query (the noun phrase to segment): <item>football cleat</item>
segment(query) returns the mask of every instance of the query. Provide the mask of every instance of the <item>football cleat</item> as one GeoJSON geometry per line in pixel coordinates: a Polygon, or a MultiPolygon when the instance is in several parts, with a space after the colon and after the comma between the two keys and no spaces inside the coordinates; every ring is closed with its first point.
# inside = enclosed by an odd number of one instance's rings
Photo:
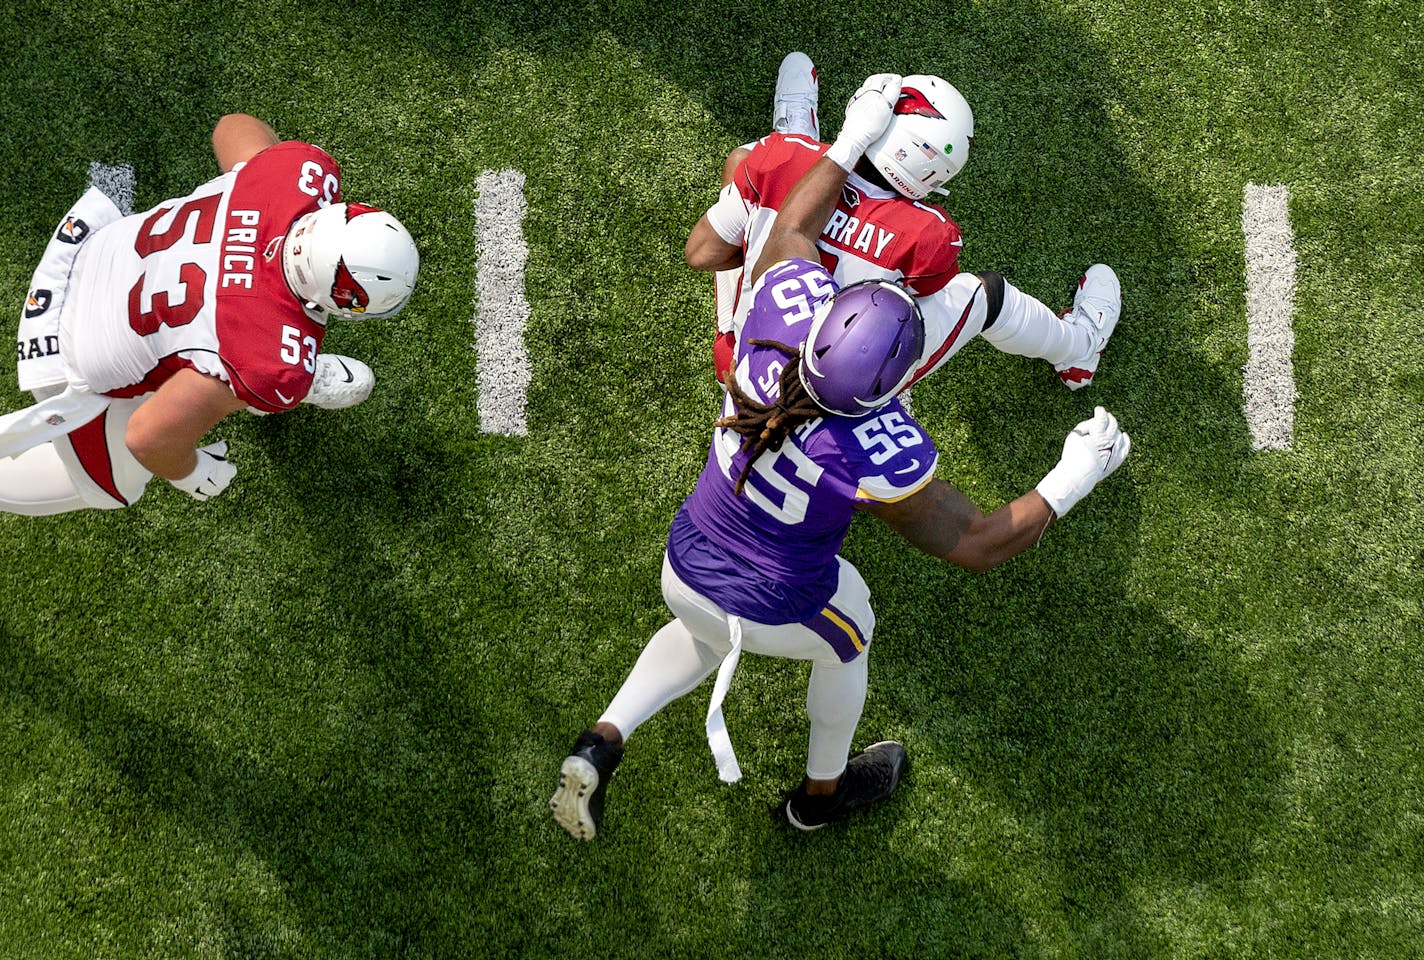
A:
{"type": "Polygon", "coordinates": [[[894,741],[882,741],[871,745],[850,758],[837,793],[827,797],[817,797],[806,794],[804,782],[787,797],[783,807],[784,813],[791,826],[804,831],[813,831],[886,799],[893,793],[908,767],[908,757],[902,745],[894,741]]]}
{"type": "Polygon", "coordinates": [[[819,81],[815,65],[805,53],[792,52],[784,58],[779,68],[773,103],[773,130],[780,133],[803,134],[819,141],[818,102],[819,81]]]}
{"type": "Polygon", "coordinates": [[[1096,264],[1088,268],[1080,280],[1072,307],[1061,316],[1069,322],[1087,329],[1090,334],[1091,348],[1087,356],[1054,367],[1062,381],[1070,390],[1078,390],[1092,383],[1101,355],[1114,331],[1122,312],[1122,297],[1120,283],[1114,271],[1106,265],[1096,264]]]}
{"type": "Polygon", "coordinates": [[[612,743],[592,731],[584,731],[576,740],[573,751],[564,760],[561,768],[558,788],[548,803],[555,821],[577,840],[593,840],[601,826],[607,783],[621,761],[624,750],[622,743],[612,743]]]}
{"type": "Polygon", "coordinates": [[[302,402],[324,409],[340,409],[357,405],[368,398],[374,386],[374,374],[369,366],[354,358],[332,354],[320,353],[317,357],[312,387],[302,402]]]}

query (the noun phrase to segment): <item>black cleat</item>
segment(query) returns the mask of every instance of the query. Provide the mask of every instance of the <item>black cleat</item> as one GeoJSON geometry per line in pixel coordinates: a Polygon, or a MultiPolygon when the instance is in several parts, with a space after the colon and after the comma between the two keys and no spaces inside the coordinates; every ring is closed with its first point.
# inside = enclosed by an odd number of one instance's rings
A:
{"type": "Polygon", "coordinates": [[[826,797],[806,794],[804,782],[788,796],[782,807],[787,820],[795,828],[805,831],[816,830],[890,797],[908,767],[908,757],[902,745],[893,741],[882,741],[871,745],[850,758],[837,792],[826,797]]]}
{"type": "Polygon", "coordinates": [[[556,822],[577,839],[590,840],[595,837],[601,824],[607,783],[620,762],[624,753],[623,745],[608,742],[601,735],[585,730],[577,739],[569,756],[565,758],[560,771],[559,786],[548,804],[556,822]]]}

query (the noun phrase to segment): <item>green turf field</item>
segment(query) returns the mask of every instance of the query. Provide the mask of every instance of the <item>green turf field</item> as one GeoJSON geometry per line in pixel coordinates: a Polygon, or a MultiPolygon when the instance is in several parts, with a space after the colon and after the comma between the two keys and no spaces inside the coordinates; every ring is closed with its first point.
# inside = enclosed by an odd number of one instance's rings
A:
{"type": "MultiPolygon", "coordinates": [[[[159,482],[129,511],[0,520],[0,958],[737,957],[1424,958],[1424,497],[1424,94],[1424,11],[1412,0],[1015,1],[835,5],[815,2],[191,3],[20,0],[0,14],[0,295],[14,320],[46,238],[97,162],[134,166],[139,210],[216,175],[207,135],[223,112],[247,111],[339,158],[348,197],[385,205],[408,224],[424,255],[420,288],[399,321],[334,326],[325,346],[370,361],[379,386],[361,408],[224,422],[239,476],[225,496],[203,505],[159,482]],[[713,199],[725,151],[767,131],[775,66],[793,48],[819,62],[826,130],[868,72],[935,72],[959,86],[976,110],[976,147],[944,203],[966,233],[965,268],[995,268],[1055,308],[1094,259],[1119,270],[1128,307],[1093,388],[1070,395],[1045,365],[972,344],[914,394],[915,411],[943,449],[940,474],[990,509],[1026,490],[1056,461],[1064,432],[1101,402],[1134,437],[1130,461],[1027,554],[985,576],[936,563],[862,517],[845,548],[873,588],[879,622],[859,743],[900,738],[915,766],[890,804],[839,829],[794,836],[767,812],[804,763],[803,666],[744,657],[726,709],[746,778],[719,785],[701,731],[708,687],[674,705],[632,737],[599,839],[580,846],[552,823],[545,806],[571,738],[596,717],[665,613],[657,583],[666,526],[700,470],[719,393],[710,377],[711,281],[682,264],[685,233],[713,199]],[[476,411],[474,181],[501,168],[527,176],[529,436],[482,435],[476,411]],[[1287,185],[1299,264],[1294,321],[1295,433],[1291,451],[1253,452],[1241,406],[1247,346],[1241,192],[1247,183],[1287,185]]],[[[0,408],[23,404],[9,373],[0,378],[0,408]]]]}

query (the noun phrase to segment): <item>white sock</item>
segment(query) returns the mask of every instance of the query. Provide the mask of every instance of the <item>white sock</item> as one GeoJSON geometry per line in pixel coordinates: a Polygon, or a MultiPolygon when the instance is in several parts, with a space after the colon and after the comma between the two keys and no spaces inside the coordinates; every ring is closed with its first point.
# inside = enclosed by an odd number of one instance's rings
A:
{"type": "Polygon", "coordinates": [[[981,336],[1001,351],[1012,354],[1045,359],[1054,365],[1072,362],[1087,357],[1095,345],[1093,334],[1088,330],[1059,317],[1040,301],[1022,292],[1005,279],[1003,304],[992,326],[981,331],[981,336]]]}

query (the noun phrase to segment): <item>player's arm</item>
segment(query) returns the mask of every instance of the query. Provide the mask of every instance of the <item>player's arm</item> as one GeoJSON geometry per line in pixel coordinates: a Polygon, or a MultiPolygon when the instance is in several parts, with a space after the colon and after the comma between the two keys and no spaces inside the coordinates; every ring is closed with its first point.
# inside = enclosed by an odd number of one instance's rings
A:
{"type": "Polygon", "coordinates": [[[834,161],[822,156],[794,185],[772,225],[760,256],[752,271],[751,279],[754,284],[766,271],[779,262],[795,258],[817,261],[816,240],[835,209],[848,172],[834,161]]]}
{"type": "Polygon", "coordinates": [[[1131,442],[1113,416],[1098,406],[1093,417],[1078,424],[1065,440],[1061,460],[1032,491],[986,515],[956,488],[936,478],[911,496],[896,502],[867,502],[859,506],[884,521],[918,549],[977,572],[987,571],[1011,558],[1036,542],[1051,522],[1061,516],[1118,467],[1130,452],[1131,442]]]}
{"type": "Polygon", "coordinates": [[[195,449],[199,440],[228,414],[246,406],[222,380],[185,368],[177,372],[134,412],[127,426],[125,441],[131,453],[150,472],[171,481],[180,481],[191,476],[200,465],[203,456],[195,449]]]}
{"type": "Polygon", "coordinates": [[[695,270],[715,271],[735,268],[743,264],[743,248],[740,242],[732,243],[723,239],[709,220],[710,211],[700,218],[690,234],[685,246],[685,256],[688,266],[695,270]]]}
{"type": "Polygon", "coordinates": [[[268,124],[254,117],[244,114],[229,114],[222,117],[216,125],[212,135],[213,150],[221,172],[226,173],[239,163],[244,163],[263,150],[280,142],[276,134],[268,124]]]}
{"type": "Polygon", "coordinates": [[[921,551],[977,572],[988,571],[1033,545],[1055,518],[1043,497],[1034,490],[988,514],[984,513],[958,489],[937,478],[907,499],[891,503],[876,502],[863,504],[862,508],[883,521],[921,551]]]}
{"type": "Polygon", "coordinates": [[[751,276],[753,283],[775,263],[794,258],[817,260],[816,242],[835,208],[848,175],[869,145],[878,138],[890,121],[901,83],[900,75],[882,74],[870,77],[852,98],[846,109],[846,121],[835,143],[793,186],[777,214],[751,276]]]}
{"type": "Polygon", "coordinates": [[[685,257],[689,266],[694,270],[717,271],[743,266],[744,253],[742,242],[746,221],[746,209],[733,182],[737,171],[751,154],[751,149],[745,145],[733,149],[725,159],[722,174],[722,192],[717,203],[702,216],[692,230],[685,247],[685,257]]]}

